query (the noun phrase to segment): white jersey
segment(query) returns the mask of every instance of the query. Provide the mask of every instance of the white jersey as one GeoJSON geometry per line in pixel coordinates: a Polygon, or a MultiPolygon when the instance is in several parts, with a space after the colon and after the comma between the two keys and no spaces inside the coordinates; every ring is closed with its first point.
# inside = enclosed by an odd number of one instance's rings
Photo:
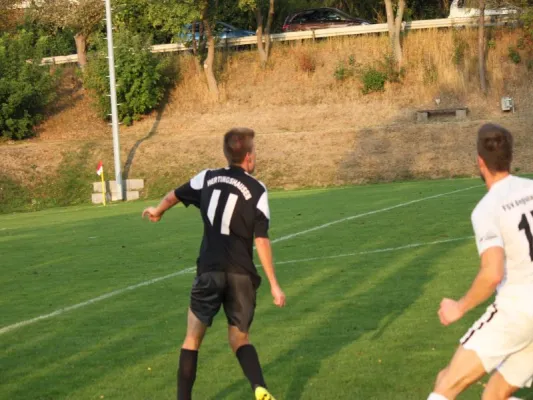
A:
{"type": "Polygon", "coordinates": [[[503,247],[505,254],[505,276],[497,290],[497,301],[511,302],[516,306],[528,311],[533,314],[533,180],[517,177],[510,175],[494,184],[489,191],[478,204],[472,214],[472,222],[475,233],[477,247],[480,255],[489,248],[494,246],[503,247]]]}

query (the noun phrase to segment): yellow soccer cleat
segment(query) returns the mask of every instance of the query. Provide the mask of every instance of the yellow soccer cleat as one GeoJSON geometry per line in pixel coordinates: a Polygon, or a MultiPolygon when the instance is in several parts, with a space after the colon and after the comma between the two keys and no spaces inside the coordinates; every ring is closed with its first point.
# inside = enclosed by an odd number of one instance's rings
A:
{"type": "Polygon", "coordinates": [[[255,396],[256,400],[275,400],[275,399],[265,388],[258,386],[255,391],[255,396]]]}

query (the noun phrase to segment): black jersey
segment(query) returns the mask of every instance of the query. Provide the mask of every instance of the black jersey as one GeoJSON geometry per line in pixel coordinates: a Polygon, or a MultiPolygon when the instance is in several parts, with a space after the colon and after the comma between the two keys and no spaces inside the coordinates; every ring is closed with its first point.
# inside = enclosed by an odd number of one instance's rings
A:
{"type": "Polygon", "coordinates": [[[200,209],[204,225],[204,233],[197,265],[197,274],[213,271],[222,271],[251,274],[259,286],[260,279],[253,261],[253,245],[254,237],[268,238],[269,221],[270,217],[267,189],[264,185],[239,167],[232,166],[226,168],[214,170],[204,170],[188,182],[175,190],[175,196],[188,207],[191,203],[200,209]]]}

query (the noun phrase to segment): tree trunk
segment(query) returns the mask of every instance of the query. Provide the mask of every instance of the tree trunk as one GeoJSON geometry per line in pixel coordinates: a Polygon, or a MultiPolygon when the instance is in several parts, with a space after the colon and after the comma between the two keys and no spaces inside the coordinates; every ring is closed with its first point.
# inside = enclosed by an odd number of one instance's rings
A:
{"type": "Polygon", "coordinates": [[[401,42],[401,31],[404,11],[406,5],[405,0],[399,0],[397,9],[396,18],[394,16],[392,0],[385,0],[386,11],[391,53],[398,68],[400,67],[403,59],[402,53],[401,42]]]}
{"type": "Polygon", "coordinates": [[[87,63],[87,37],[85,34],[81,33],[77,33],[74,37],[78,59],[78,64],[82,70],[83,69],[84,69],[87,63]]]}
{"type": "Polygon", "coordinates": [[[216,78],[214,72],[215,48],[215,41],[211,27],[208,20],[204,18],[203,22],[204,28],[206,34],[208,51],[207,57],[204,63],[204,69],[206,76],[209,90],[212,95],[214,99],[218,99],[219,92],[217,83],[216,78]]]}
{"type": "Polygon", "coordinates": [[[257,26],[256,34],[257,38],[257,45],[260,61],[262,66],[264,67],[268,60],[268,56],[265,49],[263,42],[263,19],[261,11],[258,5],[255,10],[257,26]]]}
{"type": "Polygon", "coordinates": [[[392,0],[385,0],[386,12],[387,21],[389,34],[390,48],[390,52],[394,53],[395,44],[394,37],[395,32],[394,27],[394,16],[392,4],[392,0]]]}
{"type": "Polygon", "coordinates": [[[405,5],[405,0],[399,0],[399,1],[395,23],[394,51],[395,57],[398,66],[402,66],[403,56],[401,44],[401,31],[403,19],[403,16],[406,4],[405,5]]]}
{"type": "Polygon", "coordinates": [[[265,50],[267,57],[268,58],[270,54],[271,42],[270,34],[271,32],[271,28],[273,23],[275,11],[275,0],[270,0],[269,9],[269,14],[267,19],[267,23],[265,31],[266,36],[265,43],[265,50]]]}
{"type": "Polygon", "coordinates": [[[264,68],[268,60],[270,53],[271,44],[270,33],[274,17],[274,6],[275,0],[270,0],[268,17],[266,26],[263,32],[263,18],[260,7],[258,5],[255,10],[257,26],[257,32],[256,30],[258,51],[261,63],[264,68]],[[264,32],[265,37],[265,41],[263,44],[263,34],[264,32]]]}
{"type": "Polygon", "coordinates": [[[479,19],[478,38],[479,68],[480,86],[483,93],[486,94],[487,90],[486,74],[485,51],[485,24],[484,26],[485,18],[485,0],[480,0],[479,4],[480,14],[479,19]]]}

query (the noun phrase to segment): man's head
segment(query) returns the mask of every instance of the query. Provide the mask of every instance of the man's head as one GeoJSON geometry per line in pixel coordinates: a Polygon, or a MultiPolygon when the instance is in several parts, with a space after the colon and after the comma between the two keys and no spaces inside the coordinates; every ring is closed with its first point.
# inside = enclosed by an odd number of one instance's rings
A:
{"type": "Polygon", "coordinates": [[[241,167],[250,174],[254,172],[256,163],[256,158],[254,142],[254,138],[255,134],[253,130],[248,128],[233,128],[225,134],[223,147],[224,153],[229,165],[233,165],[241,167]]]}
{"type": "Polygon", "coordinates": [[[487,180],[501,174],[508,174],[510,171],[513,152],[513,138],[510,132],[504,128],[498,125],[489,123],[482,126],[478,132],[477,148],[478,154],[478,165],[482,179],[486,182],[487,180]]]}

